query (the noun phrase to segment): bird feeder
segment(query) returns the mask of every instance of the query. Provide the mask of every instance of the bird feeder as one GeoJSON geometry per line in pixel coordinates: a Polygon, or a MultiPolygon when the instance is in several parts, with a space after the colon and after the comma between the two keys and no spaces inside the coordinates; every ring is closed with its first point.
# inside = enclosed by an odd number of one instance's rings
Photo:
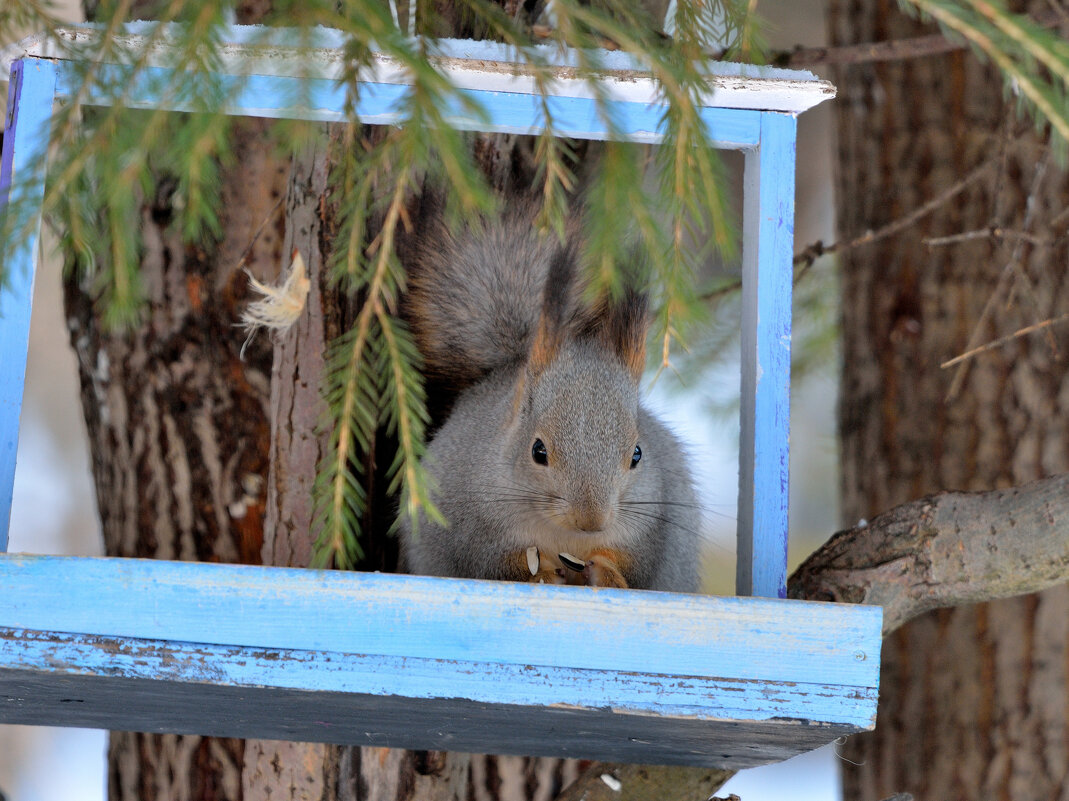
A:
{"type": "MultiPolygon", "coordinates": [[[[40,222],[19,246],[0,299],[0,722],[741,768],[783,759],[874,726],[882,626],[879,608],[786,600],[791,305],[796,115],[834,95],[834,87],[805,72],[712,62],[701,112],[716,147],[744,152],[741,426],[736,598],[392,575],[111,558],[48,557],[5,553],[40,222]]],[[[321,28],[310,34],[233,25],[225,30],[218,69],[229,86],[227,114],[326,121],[346,120],[341,33],[321,28]]],[[[0,178],[0,205],[15,199],[41,206],[52,108],[80,90],[70,50],[38,36],[23,41],[13,57],[0,178]]],[[[545,124],[536,81],[508,48],[491,42],[445,41],[437,68],[489,113],[477,119],[459,103],[446,116],[459,129],[532,135],[545,124]]],[[[657,144],[663,107],[655,81],[624,55],[605,52],[600,85],[613,110],[614,136],[657,144]]],[[[576,76],[570,56],[555,54],[558,73],[549,89],[556,136],[605,140],[610,134],[588,81],[576,76]]],[[[367,124],[403,124],[398,109],[409,79],[399,64],[380,54],[363,71],[355,115],[367,124]]],[[[135,22],[120,35],[135,48],[152,39],[151,70],[164,71],[179,31],[135,22]]],[[[148,79],[123,87],[126,105],[180,112],[191,110],[148,79]]],[[[57,31],[73,45],[98,41],[100,28],[82,27],[57,31]]],[[[86,104],[107,105],[109,98],[88,96],[86,104]]]]}

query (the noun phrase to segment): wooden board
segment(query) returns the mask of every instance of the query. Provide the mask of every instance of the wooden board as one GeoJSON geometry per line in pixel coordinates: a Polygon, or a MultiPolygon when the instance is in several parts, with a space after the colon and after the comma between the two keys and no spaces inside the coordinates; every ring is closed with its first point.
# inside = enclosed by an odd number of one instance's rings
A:
{"type": "Polygon", "coordinates": [[[779,760],[873,725],[876,705],[881,616],[879,609],[815,603],[368,574],[117,559],[86,559],[8,555],[0,562],[0,721],[506,753],[554,755],[613,760],[744,767],[779,760]]]}
{"type": "MultiPolygon", "coordinates": [[[[305,30],[248,25],[230,25],[220,30],[217,68],[222,74],[321,79],[336,83],[345,74],[347,35],[341,31],[318,27],[305,30]]],[[[663,104],[661,87],[640,61],[621,51],[588,51],[583,59],[576,51],[547,44],[530,48],[529,55],[549,67],[548,94],[555,97],[592,99],[597,93],[618,101],[658,105],[663,104]],[[580,63],[598,64],[596,92],[592,80],[577,69],[580,63]]],[[[705,66],[709,86],[699,99],[702,106],[800,113],[835,96],[835,86],[810,72],[759,65],[730,63],[710,59],[705,66]]],[[[433,41],[430,57],[436,69],[458,87],[483,92],[540,95],[539,83],[512,46],[490,41],[442,39],[433,41]]],[[[87,24],[56,29],[54,37],[38,33],[0,51],[0,73],[6,73],[11,62],[19,58],[115,60],[115,52],[101,49],[103,25],[87,24]]],[[[177,23],[129,22],[112,36],[122,51],[145,52],[147,66],[168,68],[183,55],[184,28],[177,23]]],[[[395,57],[373,50],[358,79],[365,84],[411,84],[410,71],[395,57]]]]}
{"type": "MultiPolygon", "coordinates": [[[[740,594],[785,598],[788,531],[791,299],[796,112],[834,95],[834,87],[807,73],[717,63],[710,65],[710,86],[701,115],[715,146],[746,151],[744,210],[740,471],[736,592],[740,594]]],[[[317,28],[314,43],[291,30],[232,25],[222,33],[225,54],[220,63],[230,114],[334,121],[346,119],[346,91],[337,79],[344,38],[339,32],[317,28]]],[[[615,123],[613,132],[592,94],[590,80],[574,73],[574,54],[544,52],[559,71],[548,96],[555,135],[594,139],[618,135],[634,141],[659,142],[664,134],[664,105],[655,81],[620,54],[599,53],[608,71],[602,77],[615,123]]],[[[437,65],[484,114],[477,114],[456,98],[443,111],[447,123],[460,129],[524,134],[540,132],[547,122],[535,83],[523,66],[506,61],[514,54],[500,44],[449,40],[442,43],[437,65]]],[[[107,105],[115,98],[92,88],[82,92],[80,71],[66,48],[76,43],[87,58],[101,31],[90,26],[60,30],[57,40],[33,36],[17,48],[26,57],[15,66],[16,89],[22,76],[35,75],[33,92],[12,92],[9,118],[31,117],[35,139],[46,142],[52,104],[78,93],[83,103],[107,105]]],[[[28,328],[14,325],[9,336],[0,337],[0,365],[13,379],[0,383],[0,548],[4,549],[8,516],[4,496],[12,481],[28,328]]],[[[380,53],[363,76],[354,114],[366,124],[404,124],[405,72],[380,53]]],[[[187,111],[189,101],[163,90],[171,73],[165,66],[151,66],[128,80],[109,81],[123,86],[123,101],[133,107],[187,111]]],[[[175,58],[176,29],[164,27],[161,37],[151,38],[152,23],[126,25],[121,36],[131,48],[152,43],[148,64],[165,65],[175,58]]],[[[32,294],[16,284],[7,302],[28,320],[32,294]]],[[[118,65],[104,64],[97,71],[121,70],[118,65]]],[[[33,246],[18,261],[32,262],[33,246]]]]}

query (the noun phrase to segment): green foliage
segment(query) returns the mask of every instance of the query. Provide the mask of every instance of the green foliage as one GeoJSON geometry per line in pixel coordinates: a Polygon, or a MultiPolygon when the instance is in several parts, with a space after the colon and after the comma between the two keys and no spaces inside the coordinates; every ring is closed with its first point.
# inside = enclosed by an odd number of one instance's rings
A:
{"type": "Polygon", "coordinates": [[[9,39],[5,32],[16,30],[53,31],[60,23],[55,14],[55,5],[49,0],[6,0],[0,10],[0,41],[5,42],[9,39]]]}
{"type": "Polygon", "coordinates": [[[1050,124],[1060,155],[1064,158],[1069,137],[1069,107],[1067,93],[1069,86],[1069,43],[1057,31],[1044,28],[1025,15],[1011,12],[1002,0],[900,0],[900,4],[907,12],[925,19],[934,19],[947,35],[966,40],[978,54],[993,62],[1003,75],[1008,91],[1017,97],[1024,109],[1031,113],[1038,127],[1050,124]]]}
{"type": "MultiPolygon", "coordinates": [[[[331,197],[340,219],[329,277],[333,285],[361,300],[355,324],[329,345],[325,397],[330,410],[330,444],[316,480],[317,564],[349,567],[360,557],[360,528],[366,509],[362,470],[376,431],[385,427],[400,443],[389,469],[390,490],[400,492],[404,513],[436,517],[429,480],[420,463],[427,420],[417,348],[396,311],[406,279],[393,243],[408,199],[426,179],[447,189],[449,209],[467,215],[492,208],[495,202],[471,160],[469,139],[447,125],[447,109],[458,106],[477,118],[485,112],[434,69],[433,59],[443,24],[430,2],[421,2],[416,37],[400,27],[389,4],[378,0],[276,0],[270,25],[294,29],[297,43],[313,43],[317,26],[336,29],[345,36],[343,76],[351,122],[331,180],[331,197]],[[395,59],[412,76],[398,125],[373,131],[360,128],[354,115],[361,88],[357,78],[376,50],[395,59]]],[[[147,47],[133,47],[121,34],[130,14],[130,0],[110,0],[98,6],[99,35],[91,45],[54,41],[71,53],[77,91],[57,109],[44,210],[58,225],[72,267],[91,279],[104,323],[117,329],[135,323],[143,310],[137,216],[144,201],[165,195],[183,240],[191,245],[220,237],[220,175],[232,157],[226,104],[242,87],[240,78],[216,79],[227,6],[214,0],[168,0],[154,10],[162,25],[146,27],[147,47]],[[191,113],[130,109],[133,88],[146,83],[191,113]],[[164,41],[173,73],[151,69],[164,41]]],[[[714,252],[730,258],[737,242],[721,187],[720,164],[698,110],[707,50],[715,40],[731,58],[760,61],[764,50],[753,0],[676,0],[670,39],[660,34],[661,25],[630,0],[554,0],[549,17],[549,43],[572,54],[595,99],[606,101],[601,45],[612,43],[638,60],[657,79],[665,105],[662,146],[653,149],[610,137],[583,192],[587,245],[583,254],[594,292],[619,290],[625,264],[645,264],[656,293],[656,339],[662,367],[668,366],[692,322],[708,311],[695,278],[714,252]]],[[[965,38],[1001,68],[1027,108],[1065,140],[1069,131],[1065,97],[1069,52],[1059,37],[1006,10],[999,0],[902,0],[904,4],[965,38]]],[[[577,186],[575,153],[568,142],[556,137],[553,104],[542,94],[536,189],[544,201],[538,224],[563,236],[568,208],[577,186]]],[[[454,0],[455,10],[472,31],[510,44],[542,90],[554,80],[549,49],[539,46],[530,29],[489,0],[454,0]]],[[[0,13],[0,42],[16,27],[53,32],[58,22],[44,0],[4,0],[0,13]]],[[[0,268],[28,231],[31,216],[8,205],[0,234],[0,268]]],[[[293,122],[276,126],[280,148],[296,151],[312,133],[310,125],[293,122]]],[[[601,102],[600,112],[611,132],[616,131],[610,103],[601,102]]],[[[293,104],[308,107],[307,87],[298,86],[293,104]]]]}

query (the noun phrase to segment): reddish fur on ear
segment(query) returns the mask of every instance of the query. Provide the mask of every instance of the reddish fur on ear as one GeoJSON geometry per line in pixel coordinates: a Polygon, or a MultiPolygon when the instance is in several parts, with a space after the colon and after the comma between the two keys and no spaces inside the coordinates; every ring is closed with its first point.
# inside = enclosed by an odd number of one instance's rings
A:
{"type": "Polygon", "coordinates": [[[553,331],[544,315],[540,318],[537,331],[532,343],[528,364],[528,368],[532,375],[537,376],[542,374],[554,360],[559,352],[563,339],[559,330],[553,331]]]}
{"type": "Polygon", "coordinates": [[[616,356],[637,383],[645,367],[648,320],[648,302],[646,294],[631,285],[624,289],[621,296],[615,299],[606,294],[592,304],[583,300],[583,282],[577,274],[578,255],[574,247],[562,247],[553,257],[548,270],[543,292],[542,306],[527,360],[528,375],[536,379],[553,363],[568,338],[582,338],[595,341],[603,347],[607,356],[616,356]]]}
{"type": "Polygon", "coordinates": [[[646,356],[646,341],[649,323],[648,316],[648,302],[645,294],[629,289],[618,302],[611,302],[604,317],[605,323],[599,331],[602,342],[619,357],[625,367],[637,382],[645,369],[646,356]]]}
{"type": "Polygon", "coordinates": [[[646,339],[649,325],[647,295],[629,287],[619,299],[613,300],[604,295],[594,306],[584,311],[577,322],[578,334],[595,340],[610,354],[616,356],[637,382],[645,369],[646,353],[646,339]]]}
{"type": "Polygon", "coordinates": [[[548,269],[540,313],[528,360],[528,372],[537,377],[555,360],[568,334],[569,322],[573,315],[572,291],[575,269],[575,255],[571,248],[562,247],[555,253],[548,269]]]}

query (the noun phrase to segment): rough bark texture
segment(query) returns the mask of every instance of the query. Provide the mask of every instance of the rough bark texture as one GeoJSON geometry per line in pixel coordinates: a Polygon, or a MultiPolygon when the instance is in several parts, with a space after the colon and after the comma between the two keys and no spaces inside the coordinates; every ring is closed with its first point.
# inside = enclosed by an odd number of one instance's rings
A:
{"type": "MultiPolygon", "coordinates": [[[[843,262],[844,367],[840,414],[845,519],[849,524],[935,491],[1007,488],[1067,469],[1069,462],[1067,363],[1041,333],[972,359],[959,387],[952,387],[955,372],[940,370],[939,363],[975,344],[974,328],[983,342],[1062,313],[1069,303],[1064,241],[1043,247],[985,238],[938,248],[927,248],[921,239],[988,227],[1047,233],[1050,220],[1065,207],[1068,193],[1064,173],[1043,167],[1043,146],[1004,104],[1001,81],[966,52],[899,63],[857,67],[839,75],[839,225],[845,235],[875,229],[921,205],[986,158],[1000,160],[994,178],[971,187],[904,235],[852,252],[843,262]],[[978,323],[991,297],[996,296],[985,323],[978,323]]],[[[1069,737],[1065,691],[1069,649],[1069,590],[1061,587],[1033,596],[930,613],[899,630],[885,642],[877,732],[850,739],[842,766],[848,799],[876,799],[904,790],[924,799],[1056,799],[1069,795],[1069,737]]],[[[829,11],[833,44],[902,38],[929,32],[902,17],[895,4],[881,0],[837,0],[829,11]]],[[[1064,330],[1053,332],[1061,355],[1068,345],[1064,330]]]]}
{"type": "MultiPolygon", "coordinates": [[[[350,323],[348,302],[327,288],[323,268],[333,250],[335,214],[328,200],[328,177],[342,129],[335,127],[293,161],[285,204],[286,234],[283,252],[300,251],[306,263],[311,287],[304,314],[289,332],[275,338],[270,410],[271,455],[266,498],[264,564],[307,567],[311,560],[313,520],[311,489],[319,460],[326,446],[322,424],[326,409],[319,393],[326,367],[324,345],[350,323]]],[[[387,801],[548,801],[578,774],[576,763],[550,759],[478,756],[458,753],[426,752],[251,740],[246,742],[241,797],[246,801],[267,801],[276,799],[330,801],[382,800],[387,801]]],[[[393,504],[372,489],[373,504],[365,523],[365,569],[396,570],[396,549],[385,533],[393,515],[393,504]]],[[[503,141],[481,140],[480,156],[496,184],[508,184],[515,175],[514,137],[503,141]]],[[[384,484],[376,474],[392,460],[371,454],[365,455],[365,473],[377,488],[384,484]]],[[[389,448],[382,441],[375,448],[389,448]]]]}
{"type": "MultiPolygon", "coordinates": [[[[253,563],[260,562],[268,441],[269,349],[252,347],[243,363],[239,358],[242,334],[234,325],[245,297],[246,278],[236,267],[252,236],[285,188],[286,174],[271,157],[264,123],[247,121],[236,130],[237,165],[226,178],[224,208],[226,236],[212,247],[189,248],[170,227],[171,199],[164,190],[144,206],[140,223],[144,236],[142,276],[149,302],[143,324],[134,330],[110,334],[101,328],[89,290],[68,280],[66,302],[72,343],[78,356],[83,406],[89,431],[95,486],[108,556],[253,563]]],[[[240,787],[242,744],[238,740],[114,733],[109,742],[109,796],[116,800],[237,798],[240,787]]],[[[281,261],[281,230],[268,226],[250,255],[249,264],[263,273],[281,261]]]]}
{"type": "Polygon", "coordinates": [[[883,607],[885,636],[926,611],[1036,592],[1065,583],[1069,575],[1069,475],[1063,474],[1019,487],[982,493],[942,493],[898,506],[861,526],[838,533],[794,572],[788,585],[789,598],[875,605],[883,607]]]}

